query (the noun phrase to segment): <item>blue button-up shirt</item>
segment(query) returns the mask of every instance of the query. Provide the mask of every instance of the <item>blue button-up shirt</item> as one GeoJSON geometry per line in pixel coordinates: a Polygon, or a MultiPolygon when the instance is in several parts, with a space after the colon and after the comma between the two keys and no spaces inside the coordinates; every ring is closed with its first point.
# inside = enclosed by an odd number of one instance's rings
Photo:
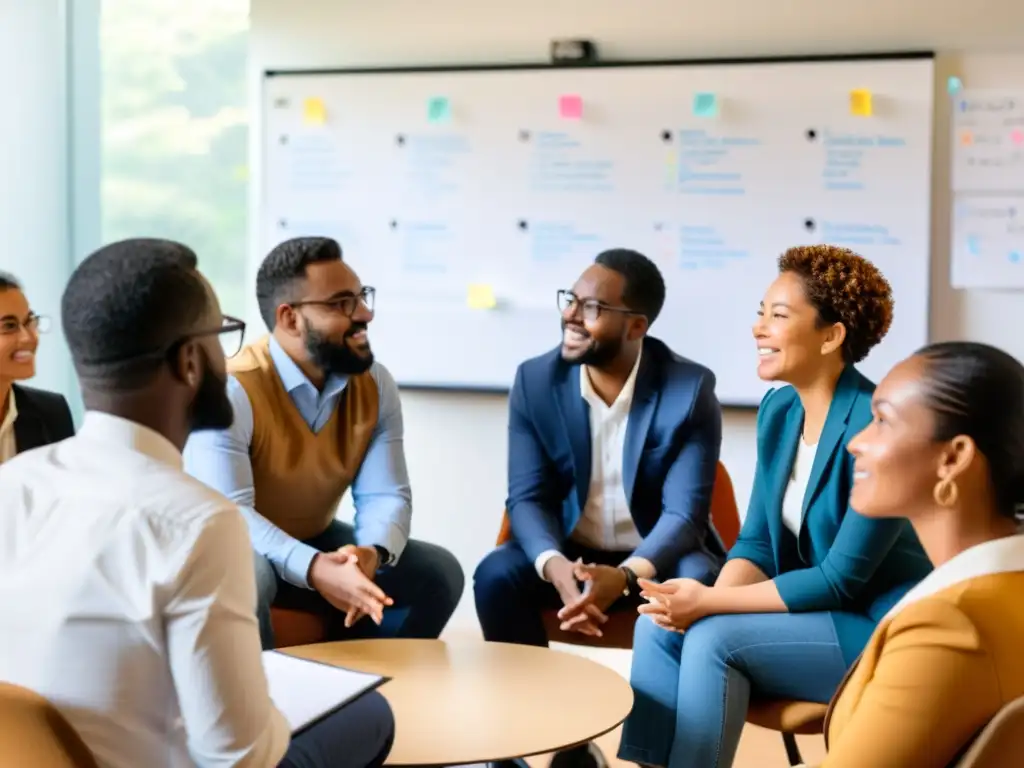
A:
{"type": "MultiPolygon", "coordinates": [[[[194,432],[189,438],[184,453],[184,464],[187,472],[238,504],[247,520],[254,549],[270,561],[285,581],[309,589],[307,577],[311,561],[318,551],[289,535],[258,513],[254,507],[255,491],[249,452],[253,434],[253,411],[245,390],[235,378],[229,376],[227,388],[234,412],[234,423],[230,429],[194,432]]],[[[397,560],[408,541],[411,519],[411,493],[403,446],[403,423],[398,388],[387,369],[376,361],[369,371],[379,388],[379,417],[366,454],[351,487],[355,511],[355,539],[360,546],[383,546],[397,560]]],[[[291,400],[310,429],[317,432],[327,424],[348,382],[348,376],[330,375],[322,390],[318,390],[271,336],[269,351],[278,374],[291,400]]]]}

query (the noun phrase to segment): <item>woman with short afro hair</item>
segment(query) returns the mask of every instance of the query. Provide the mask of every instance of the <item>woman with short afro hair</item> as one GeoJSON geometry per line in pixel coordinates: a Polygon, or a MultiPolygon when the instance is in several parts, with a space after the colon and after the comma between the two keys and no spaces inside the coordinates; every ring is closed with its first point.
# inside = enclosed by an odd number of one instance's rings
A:
{"type": "Polygon", "coordinates": [[[635,694],[635,705],[625,725],[619,755],[624,760],[666,768],[726,768],[733,763],[751,696],[827,703],[883,615],[932,568],[911,528],[901,519],[868,519],[848,508],[855,468],[846,444],[871,421],[874,385],[855,368],[884,337],[892,322],[893,302],[890,285],[873,263],[847,249],[823,244],[790,248],[778,259],[779,273],[762,300],[753,327],[759,378],[784,385],[770,390],[761,401],[757,422],[757,465],[747,514],[739,537],[713,587],[686,579],[642,583],[646,603],[636,627],[631,681],[635,694]]]}

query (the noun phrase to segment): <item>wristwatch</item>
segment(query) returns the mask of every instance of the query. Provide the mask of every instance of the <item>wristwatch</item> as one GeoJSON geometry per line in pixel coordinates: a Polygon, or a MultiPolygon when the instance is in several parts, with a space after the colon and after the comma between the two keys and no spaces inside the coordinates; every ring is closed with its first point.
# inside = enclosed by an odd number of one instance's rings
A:
{"type": "Polygon", "coordinates": [[[627,566],[621,566],[619,567],[626,577],[626,586],[623,591],[623,596],[627,597],[631,595],[639,592],[638,582],[638,578],[635,572],[627,566]]]}

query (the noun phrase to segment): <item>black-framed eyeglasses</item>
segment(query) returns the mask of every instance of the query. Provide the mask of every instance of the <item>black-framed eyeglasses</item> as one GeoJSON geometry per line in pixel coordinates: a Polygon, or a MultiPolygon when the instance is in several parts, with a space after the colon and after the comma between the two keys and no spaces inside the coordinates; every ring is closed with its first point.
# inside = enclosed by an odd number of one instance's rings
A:
{"type": "Polygon", "coordinates": [[[570,290],[562,289],[557,291],[557,301],[560,312],[564,314],[568,312],[574,316],[578,313],[582,314],[582,319],[586,322],[594,322],[600,317],[601,313],[606,311],[629,315],[635,315],[642,314],[628,308],[612,306],[593,298],[581,299],[570,290]]]}
{"type": "Polygon", "coordinates": [[[305,306],[321,306],[345,316],[351,318],[361,302],[371,313],[374,309],[376,291],[374,287],[364,286],[357,294],[348,294],[320,300],[312,299],[293,302],[288,305],[294,308],[305,306]]]}
{"type": "Polygon", "coordinates": [[[4,317],[0,322],[0,335],[7,336],[16,335],[20,334],[23,329],[34,335],[47,333],[50,329],[50,321],[48,317],[35,314],[34,312],[30,312],[22,321],[12,316],[4,317]]]}
{"type": "Polygon", "coordinates": [[[170,357],[180,349],[182,345],[192,340],[206,336],[216,335],[222,347],[226,358],[234,357],[241,349],[243,344],[246,325],[245,321],[228,315],[223,315],[220,328],[194,332],[181,337],[167,347],[163,354],[170,357]]]}

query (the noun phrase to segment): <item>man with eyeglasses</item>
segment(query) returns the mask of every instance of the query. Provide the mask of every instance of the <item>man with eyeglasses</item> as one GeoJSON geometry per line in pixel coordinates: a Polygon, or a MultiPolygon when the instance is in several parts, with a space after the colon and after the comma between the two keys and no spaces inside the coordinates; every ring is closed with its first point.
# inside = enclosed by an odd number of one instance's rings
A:
{"type": "Polygon", "coordinates": [[[230,362],[228,388],[235,419],[230,429],[193,435],[184,454],[187,471],[238,503],[246,515],[256,556],[257,608],[264,648],[275,647],[270,607],[277,605],[323,614],[329,639],[374,636],[437,638],[452,615],[464,589],[464,575],[455,557],[438,546],[410,539],[411,495],[404,454],[402,413],[397,386],[388,371],[374,359],[367,333],[373,317],[373,293],[343,260],[339,243],[325,237],[300,237],[283,242],[270,252],[257,273],[257,295],[260,312],[271,334],[248,346],[230,362]],[[355,506],[354,526],[335,519],[336,508],[349,489],[355,506]],[[352,601],[352,593],[376,594],[368,611],[352,601]],[[361,567],[355,574],[345,565],[353,556],[361,567]]]}
{"type": "MultiPolygon", "coordinates": [[[[656,265],[636,251],[619,249],[602,252],[571,289],[558,292],[562,331],[562,346],[520,365],[510,397],[507,510],[513,539],[492,551],[479,565],[473,578],[476,607],[486,640],[543,646],[548,644],[541,612],[558,607],[563,630],[599,637],[609,611],[634,610],[640,601],[637,579],[695,578],[710,585],[724,560],[725,550],[709,525],[709,507],[721,443],[721,410],[715,394],[715,377],[709,369],[681,357],[647,333],[665,303],[665,283],[656,265]]],[[[593,766],[604,762],[596,747],[586,745],[556,755],[555,766],[593,766]]]]}
{"type": "MultiPolygon", "coordinates": [[[[77,436],[18,455],[0,469],[0,678],[44,695],[69,720],[98,765],[114,768],[196,765],[223,768],[366,768],[383,764],[393,741],[394,719],[386,700],[377,692],[366,693],[291,737],[288,721],[271,700],[254,612],[253,556],[246,525],[237,505],[182,471],[182,451],[190,432],[230,427],[234,413],[226,392],[225,350],[237,350],[244,332],[243,322],[223,316],[211,286],[197,269],[197,256],[184,245],[166,240],[132,239],[109,244],[82,261],[70,278],[60,305],[63,329],[80,382],[86,414],[77,436]]],[[[4,744],[5,756],[18,754],[14,736],[4,744]]],[[[76,755],[75,764],[93,763],[76,755]]],[[[357,563],[344,566],[358,575],[357,563]]]]}

